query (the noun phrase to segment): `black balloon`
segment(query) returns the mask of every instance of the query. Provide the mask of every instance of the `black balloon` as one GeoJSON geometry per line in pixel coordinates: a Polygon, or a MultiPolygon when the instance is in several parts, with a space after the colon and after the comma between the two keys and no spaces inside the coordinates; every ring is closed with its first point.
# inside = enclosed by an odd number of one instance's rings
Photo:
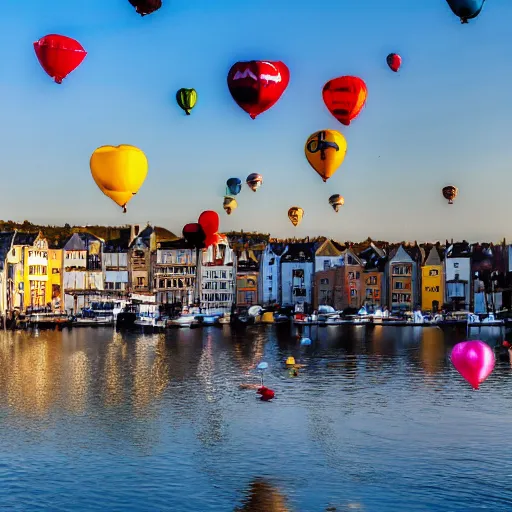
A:
{"type": "Polygon", "coordinates": [[[150,14],[156,11],[162,7],[162,0],[129,0],[130,4],[135,8],[137,13],[143,16],[150,14]]]}
{"type": "Polygon", "coordinates": [[[205,248],[205,243],[206,235],[203,229],[199,223],[189,223],[184,226],[182,233],[184,238],[191,247],[198,249],[205,248]]]}

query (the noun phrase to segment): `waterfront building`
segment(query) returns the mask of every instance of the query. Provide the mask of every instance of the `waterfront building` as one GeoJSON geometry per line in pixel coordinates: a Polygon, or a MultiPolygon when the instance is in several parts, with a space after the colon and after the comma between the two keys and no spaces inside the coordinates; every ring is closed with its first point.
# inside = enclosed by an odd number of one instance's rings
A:
{"type": "Polygon", "coordinates": [[[362,262],[363,266],[363,271],[361,279],[361,294],[366,308],[368,312],[372,312],[379,308],[387,305],[385,289],[385,271],[387,259],[385,251],[377,246],[371,241],[370,246],[359,253],[359,258],[362,262]]]}
{"type": "Polygon", "coordinates": [[[345,303],[344,307],[350,307],[359,309],[364,304],[364,298],[361,293],[362,287],[362,275],[364,268],[363,262],[355,253],[351,248],[347,248],[343,253],[343,257],[344,279],[343,283],[345,291],[345,303]]]}
{"type": "Polygon", "coordinates": [[[251,249],[245,250],[239,252],[236,258],[236,302],[237,306],[250,306],[258,304],[258,290],[260,263],[259,259],[255,252],[251,249]]]}
{"type": "Polygon", "coordinates": [[[499,311],[502,307],[502,295],[504,271],[504,260],[500,257],[502,252],[500,245],[496,246],[487,243],[483,244],[478,243],[471,246],[471,273],[473,288],[473,296],[472,298],[474,313],[483,313],[499,311]]]}
{"type": "Polygon", "coordinates": [[[71,311],[75,314],[79,313],[81,309],[87,306],[94,300],[101,300],[104,296],[104,281],[102,261],[104,240],[86,232],[79,232],[72,235],[63,247],[63,285],[64,307],[65,311],[71,311]]]}
{"type": "Polygon", "coordinates": [[[343,252],[345,249],[341,244],[330,239],[326,239],[318,248],[315,253],[315,272],[316,272],[342,266],[344,265],[344,259],[343,252]]]}
{"type": "Polygon", "coordinates": [[[269,235],[257,233],[246,233],[242,232],[232,232],[227,235],[230,247],[235,252],[236,270],[236,302],[237,306],[251,306],[257,304],[261,304],[261,288],[263,285],[263,280],[260,276],[260,272],[263,264],[264,254],[268,245],[269,235]]]}
{"type": "Polygon", "coordinates": [[[421,307],[422,311],[429,311],[433,313],[437,312],[442,308],[444,301],[444,277],[442,257],[437,247],[433,245],[422,267],[421,292],[421,307]]]}
{"type": "Polygon", "coordinates": [[[471,310],[472,305],[471,296],[472,281],[471,276],[471,246],[465,241],[458,243],[452,243],[446,248],[444,261],[445,281],[445,302],[450,310],[471,310]]]}
{"type": "MultiPolygon", "coordinates": [[[[25,290],[25,270],[24,266],[25,260],[25,247],[32,247],[39,233],[24,233],[15,230],[10,252],[8,253],[7,262],[8,267],[7,272],[10,283],[8,298],[9,298],[8,309],[11,311],[16,309],[20,312],[25,311],[26,307],[30,305],[31,296],[29,291],[25,290]]],[[[37,281],[33,281],[36,283],[35,288],[39,298],[41,298],[44,307],[45,293],[45,285],[37,281]]],[[[39,273],[41,269],[33,269],[39,273]]]]}
{"type": "Polygon", "coordinates": [[[188,306],[192,305],[197,299],[196,280],[196,250],[189,247],[184,239],[177,239],[179,240],[158,242],[156,251],[152,255],[151,267],[152,275],[153,289],[156,295],[156,301],[161,304],[188,306]]]}
{"type": "Polygon", "coordinates": [[[262,252],[260,266],[259,301],[262,305],[278,304],[282,304],[281,283],[281,258],[287,248],[287,244],[279,242],[269,242],[264,251],[262,252]]]}
{"type": "Polygon", "coordinates": [[[281,268],[281,297],[282,305],[290,305],[295,306],[297,311],[305,311],[308,307],[313,305],[313,286],[316,244],[312,242],[304,243],[288,243],[286,250],[280,258],[281,268]]]}
{"type": "Polygon", "coordinates": [[[322,305],[332,306],[337,311],[344,309],[349,302],[345,288],[345,266],[338,266],[315,272],[314,277],[314,282],[313,291],[314,299],[313,303],[315,309],[322,305]]]}
{"type": "Polygon", "coordinates": [[[132,225],[130,229],[130,241],[128,253],[129,271],[129,291],[132,293],[154,295],[152,273],[151,268],[152,256],[157,250],[158,243],[173,241],[178,240],[178,237],[166,229],[158,227],[153,227],[148,224],[142,231],[140,225],[132,225]]]}
{"type": "Polygon", "coordinates": [[[48,297],[51,303],[52,311],[61,311],[64,307],[62,291],[63,289],[63,249],[57,241],[53,245],[48,247],[48,289],[50,293],[48,297]]]}
{"type": "Polygon", "coordinates": [[[202,312],[209,313],[226,313],[231,312],[232,307],[236,299],[235,293],[236,273],[235,255],[229,244],[228,240],[226,236],[222,236],[219,244],[211,246],[202,250],[199,268],[200,280],[199,284],[200,288],[200,307],[202,312]]]}
{"type": "Polygon", "coordinates": [[[128,252],[131,230],[130,228],[120,228],[119,237],[105,242],[103,248],[104,289],[106,295],[113,297],[122,298],[127,296],[129,289],[129,275],[128,252]]]}
{"type": "Polygon", "coordinates": [[[7,316],[7,312],[13,310],[14,281],[11,274],[12,270],[8,262],[8,257],[11,251],[15,232],[0,232],[0,314],[7,316]]]}
{"type": "MultiPolygon", "coordinates": [[[[131,225],[130,241],[128,253],[129,273],[129,293],[150,294],[151,288],[150,282],[151,264],[151,247],[153,228],[148,224],[145,228],[141,230],[139,225],[131,225]]],[[[156,250],[156,246],[153,248],[156,250]]]]}
{"type": "Polygon", "coordinates": [[[27,244],[22,246],[23,255],[22,259],[23,263],[23,287],[24,309],[29,308],[33,311],[42,310],[52,303],[52,287],[49,281],[49,257],[48,242],[44,237],[40,231],[36,236],[30,234],[25,237],[23,241],[27,244]]]}
{"type": "Polygon", "coordinates": [[[417,246],[401,245],[397,248],[392,250],[387,266],[388,294],[389,304],[391,311],[412,311],[419,303],[419,290],[420,278],[418,270],[420,264],[423,258],[423,251],[417,246]]]}

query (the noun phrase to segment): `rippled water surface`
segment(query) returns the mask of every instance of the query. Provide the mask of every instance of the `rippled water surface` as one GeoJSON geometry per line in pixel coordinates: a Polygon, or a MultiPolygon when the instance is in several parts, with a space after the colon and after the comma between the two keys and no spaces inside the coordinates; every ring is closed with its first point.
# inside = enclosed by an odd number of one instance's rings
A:
{"type": "MultiPolygon", "coordinates": [[[[198,330],[179,330],[161,334],[116,333],[110,329],[76,329],[62,332],[0,333],[0,511],[180,511],[308,512],[337,511],[392,512],[512,510],[511,467],[509,441],[512,422],[512,371],[506,363],[497,363],[496,369],[479,391],[472,391],[447,360],[451,348],[466,333],[444,332],[436,328],[353,327],[320,329],[311,347],[301,347],[290,331],[267,326],[235,334],[227,327],[198,330]],[[256,399],[255,391],[240,386],[259,382],[254,368],[261,360],[270,363],[264,384],[276,391],[275,401],[266,403],[256,399]],[[295,378],[282,364],[289,355],[304,365],[295,378]]],[[[480,333],[493,345],[500,331],[480,333]]]]}

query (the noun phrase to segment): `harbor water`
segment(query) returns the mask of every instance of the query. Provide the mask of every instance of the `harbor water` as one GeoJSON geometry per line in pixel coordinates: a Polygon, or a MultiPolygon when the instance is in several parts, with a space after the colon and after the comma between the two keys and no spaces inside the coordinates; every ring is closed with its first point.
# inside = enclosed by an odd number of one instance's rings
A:
{"type": "MultiPolygon", "coordinates": [[[[512,402],[512,372],[509,364],[497,361],[495,371],[476,392],[454,370],[448,358],[452,346],[465,338],[465,332],[416,327],[331,327],[313,330],[311,346],[301,346],[292,329],[258,325],[236,333],[227,326],[169,331],[161,334],[121,333],[108,328],[29,332],[0,332],[0,511],[95,511],[250,512],[295,511],[433,512],[512,511],[512,468],[508,443],[512,402]],[[269,363],[263,382],[276,393],[274,401],[262,402],[248,384],[260,383],[256,367],[262,360],[269,363]],[[301,365],[296,376],[283,364],[290,355],[301,365]]],[[[499,328],[472,332],[472,338],[484,339],[493,345],[500,337],[499,328]]]]}

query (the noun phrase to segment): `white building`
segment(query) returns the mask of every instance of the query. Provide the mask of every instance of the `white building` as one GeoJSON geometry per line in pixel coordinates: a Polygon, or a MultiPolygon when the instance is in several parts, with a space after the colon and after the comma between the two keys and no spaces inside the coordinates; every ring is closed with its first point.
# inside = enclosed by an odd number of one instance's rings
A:
{"type": "Polygon", "coordinates": [[[471,301],[471,247],[467,242],[451,244],[446,250],[446,256],[444,261],[446,285],[445,292],[445,302],[457,310],[469,310],[471,301]]]}
{"type": "Polygon", "coordinates": [[[72,310],[76,314],[93,299],[103,296],[104,284],[104,279],[102,267],[102,254],[103,240],[88,233],[74,233],[64,246],[63,267],[63,287],[65,310],[72,310]]]}
{"type": "Polygon", "coordinates": [[[315,252],[315,272],[326,270],[332,268],[344,266],[344,256],[343,252],[345,248],[333,240],[326,239],[315,252]]]}
{"type": "Polygon", "coordinates": [[[199,268],[200,278],[200,303],[201,311],[205,313],[229,313],[236,299],[236,265],[233,251],[230,247],[226,237],[220,243],[203,250],[199,268]]]}
{"type": "Polygon", "coordinates": [[[276,303],[281,304],[281,257],[286,249],[286,244],[280,243],[269,243],[262,255],[260,267],[259,302],[264,305],[276,303]]]}
{"type": "Polygon", "coordinates": [[[103,247],[103,255],[102,262],[104,273],[104,289],[107,294],[120,297],[128,295],[129,285],[129,273],[128,250],[130,239],[130,228],[123,228],[120,232],[120,238],[106,242],[103,247]]]}
{"type": "Polygon", "coordinates": [[[301,305],[302,309],[306,304],[311,305],[313,302],[313,287],[315,256],[315,243],[290,243],[281,258],[281,305],[301,305]]]}
{"type": "Polygon", "coordinates": [[[196,298],[196,250],[189,248],[183,239],[158,243],[156,252],[152,254],[152,265],[151,263],[153,287],[156,294],[157,302],[164,304],[175,304],[180,303],[184,306],[189,306],[193,304],[196,298]]]}

